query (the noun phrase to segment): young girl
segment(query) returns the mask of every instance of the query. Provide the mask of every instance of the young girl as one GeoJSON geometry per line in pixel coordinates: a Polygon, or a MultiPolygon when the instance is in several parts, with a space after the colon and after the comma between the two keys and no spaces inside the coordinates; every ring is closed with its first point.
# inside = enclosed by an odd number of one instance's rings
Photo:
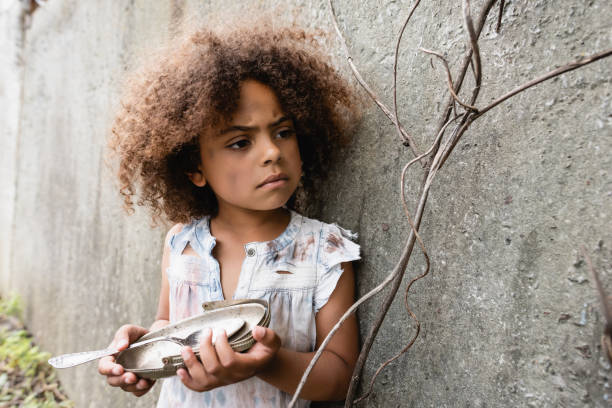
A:
{"type": "MultiPolygon", "coordinates": [[[[354,301],[354,281],[351,261],[359,259],[359,248],[344,229],[299,215],[294,209],[304,204],[316,182],[322,179],[347,128],[352,107],[352,95],[346,83],[314,48],[314,38],[296,29],[272,30],[260,27],[221,35],[207,31],[196,32],[169,54],[143,72],[133,82],[116,119],[111,144],[120,159],[119,175],[126,204],[131,208],[133,196],[139,194],[138,203],[149,206],[155,217],[164,216],[177,224],[171,228],[165,241],[161,275],[162,282],[157,317],[149,331],[202,312],[202,302],[226,299],[259,298],[269,301],[271,313],[270,328],[256,327],[252,333],[257,343],[246,353],[234,353],[223,334],[212,346],[210,331],[205,332],[199,349],[200,361],[189,347],[181,351],[187,368],[178,370],[177,376],[164,380],[157,407],[286,407],[316,349],[339,318],[354,301]]],[[[343,400],[359,349],[356,319],[350,318],[337,333],[312,371],[301,397],[300,406],[308,406],[308,400],[343,400]]],[[[107,377],[108,383],[139,396],[147,392],[154,383],[134,376],[108,357],[99,362],[99,372],[107,377]]],[[[149,330],[128,324],[116,332],[112,345],[122,350],[149,330]]]]}

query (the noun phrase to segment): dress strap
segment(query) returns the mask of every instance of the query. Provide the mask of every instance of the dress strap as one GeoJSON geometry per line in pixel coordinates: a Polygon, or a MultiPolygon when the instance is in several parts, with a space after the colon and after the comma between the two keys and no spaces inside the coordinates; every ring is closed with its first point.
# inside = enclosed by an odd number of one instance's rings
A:
{"type": "Polygon", "coordinates": [[[187,246],[188,245],[202,258],[206,257],[207,252],[209,252],[213,245],[210,241],[214,240],[210,235],[208,227],[208,217],[204,217],[203,219],[193,221],[190,223],[185,225],[180,232],[171,237],[169,243],[173,256],[181,255],[187,246]]]}

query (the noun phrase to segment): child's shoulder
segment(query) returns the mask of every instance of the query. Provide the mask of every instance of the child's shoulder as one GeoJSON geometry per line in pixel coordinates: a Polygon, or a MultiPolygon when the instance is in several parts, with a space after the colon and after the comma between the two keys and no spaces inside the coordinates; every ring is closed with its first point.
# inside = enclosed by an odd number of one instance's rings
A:
{"type": "Polygon", "coordinates": [[[340,259],[349,258],[353,260],[359,259],[359,245],[355,242],[357,239],[357,234],[339,226],[335,223],[329,223],[300,215],[301,219],[301,227],[296,237],[296,241],[299,246],[301,242],[313,242],[318,254],[317,258],[319,262],[328,263],[337,263],[336,258],[340,259]]]}
{"type": "Polygon", "coordinates": [[[172,226],[168,231],[166,237],[166,242],[170,241],[175,236],[188,234],[198,226],[204,225],[204,224],[208,225],[209,216],[205,216],[198,219],[194,219],[187,223],[178,223],[172,226]]]}
{"type": "Polygon", "coordinates": [[[166,236],[166,240],[167,239],[173,235],[180,233],[183,229],[185,225],[186,224],[181,223],[177,223],[170,228],[166,236]]]}

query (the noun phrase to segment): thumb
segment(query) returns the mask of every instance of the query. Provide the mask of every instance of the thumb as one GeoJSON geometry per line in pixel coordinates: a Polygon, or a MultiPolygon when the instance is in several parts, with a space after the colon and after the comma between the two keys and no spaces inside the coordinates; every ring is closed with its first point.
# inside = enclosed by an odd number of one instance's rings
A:
{"type": "Polygon", "coordinates": [[[122,350],[128,347],[128,345],[132,343],[143,335],[149,331],[146,329],[138,326],[130,325],[123,325],[116,333],[112,345],[119,350],[122,350]]]}
{"type": "Polygon", "coordinates": [[[259,343],[269,348],[273,349],[277,349],[280,347],[281,341],[279,337],[272,329],[259,326],[255,326],[252,331],[253,338],[259,343]]]}
{"type": "Polygon", "coordinates": [[[126,330],[120,329],[116,332],[116,333],[112,342],[110,346],[116,349],[121,350],[125,349],[130,344],[129,337],[129,336],[126,330]]]}

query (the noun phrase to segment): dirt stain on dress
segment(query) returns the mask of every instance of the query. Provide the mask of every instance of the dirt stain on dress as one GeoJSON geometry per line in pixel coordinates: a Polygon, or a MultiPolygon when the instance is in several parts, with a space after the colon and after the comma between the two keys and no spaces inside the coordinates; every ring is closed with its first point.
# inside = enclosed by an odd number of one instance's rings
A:
{"type": "Polygon", "coordinates": [[[308,238],[303,241],[297,242],[294,248],[293,254],[292,256],[293,260],[301,261],[305,261],[309,253],[310,248],[314,246],[315,241],[313,236],[309,236],[308,238]]]}
{"type": "Polygon", "coordinates": [[[326,251],[329,253],[334,252],[339,249],[344,247],[344,245],[343,241],[341,237],[335,234],[331,234],[327,237],[326,242],[326,251]]]}

